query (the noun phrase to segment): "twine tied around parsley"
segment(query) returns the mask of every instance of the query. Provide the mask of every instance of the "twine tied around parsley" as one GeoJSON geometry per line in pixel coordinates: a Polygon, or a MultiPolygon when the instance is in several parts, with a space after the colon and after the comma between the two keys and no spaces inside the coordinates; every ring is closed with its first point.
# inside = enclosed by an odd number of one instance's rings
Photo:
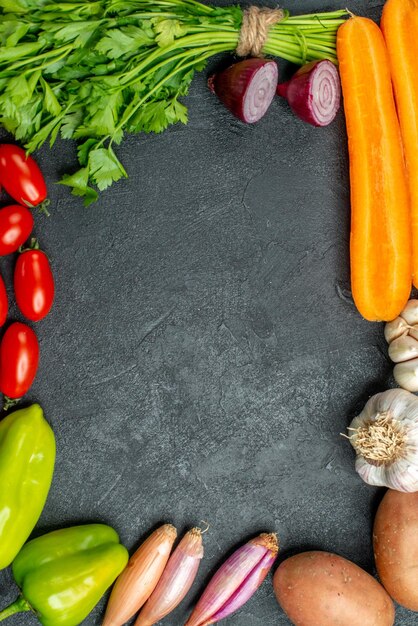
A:
{"type": "Polygon", "coordinates": [[[256,6],[251,6],[243,12],[243,18],[238,45],[236,49],[237,55],[241,57],[249,56],[256,57],[261,57],[264,46],[267,40],[270,28],[285,18],[285,12],[281,9],[260,8],[256,6]]]}

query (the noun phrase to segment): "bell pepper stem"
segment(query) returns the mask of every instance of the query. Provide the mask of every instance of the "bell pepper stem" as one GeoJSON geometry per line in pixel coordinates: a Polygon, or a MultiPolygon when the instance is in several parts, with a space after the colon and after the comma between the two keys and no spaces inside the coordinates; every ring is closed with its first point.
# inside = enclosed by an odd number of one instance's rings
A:
{"type": "Polygon", "coordinates": [[[24,598],[20,596],[17,600],[7,607],[2,611],[0,611],[0,622],[11,616],[17,613],[21,612],[30,611],[31,608],[24,598]]]}

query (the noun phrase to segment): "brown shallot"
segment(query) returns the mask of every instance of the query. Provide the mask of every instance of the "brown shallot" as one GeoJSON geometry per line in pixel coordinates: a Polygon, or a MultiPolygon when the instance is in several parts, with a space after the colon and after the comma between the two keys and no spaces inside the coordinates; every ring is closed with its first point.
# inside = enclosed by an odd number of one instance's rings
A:
{"type": "Polygon", "coordinates": [[[187,594],[195,580],[204,551],[202,543],[202,531],[198,528],[192,528],[183,538],[171,556],[157,586],[140,613],[134,626],[151,626],[162,619],[177,607],[187,594]]]}
{"type": "Polygon", "coordinates": [[[122,626],[142,607],[151,595],[160,579],[169,558],[177,533],[176,529],[171,524],[165,524],[153,532],[139,548],[130,559],[126,568],[116,581],[110,596],[102,626],[122,626]]]}

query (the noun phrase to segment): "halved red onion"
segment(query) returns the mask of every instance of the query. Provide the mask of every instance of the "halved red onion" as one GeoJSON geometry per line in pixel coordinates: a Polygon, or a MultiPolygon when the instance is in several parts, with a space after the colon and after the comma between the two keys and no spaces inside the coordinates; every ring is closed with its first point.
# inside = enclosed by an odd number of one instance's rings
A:
{"type": "Polygon", "coordinates": [[[341,97],[341,87],[339,74],[337,69],[333,63],[327,60],[310,62],[299,69],[290,81],[277,85],[277,94],[286,98],[293,112],[302,120],[316,126],[326,126],[333,121],[340,107],[341,97]]]}
{"type": "Polygon", "coordinates": [[[255,123],[264,116],[274,97],[278,80],[278,69],[275,61],[256,58],[244,60],[232,65],[225,70],[210,77],[208,83],[209,87],[219,98],[223,103],[237,118],[246,123],[255,123]]]}

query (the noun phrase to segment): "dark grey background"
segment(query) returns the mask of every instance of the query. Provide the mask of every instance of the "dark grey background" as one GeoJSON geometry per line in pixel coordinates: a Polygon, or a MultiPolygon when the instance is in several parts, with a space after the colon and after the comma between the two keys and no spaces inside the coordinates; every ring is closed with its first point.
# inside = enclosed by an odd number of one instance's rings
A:
{"type": "MultiPolygon", "coordinates": [[[[195,78],[189,98],[190,122],[157,136],[129,137],[117,151],[130,176],[101,195],[100,202],[87,209],[63,187],[55,184],[61,174],[76,167],[74,143],[63,142],[51,151],[44,147],[36,156],[49,184],[52,217],[36,217],[36,233],[51,258],[58,288],[53,313],[36,327],[41,346],[41,367],[29,398],[40,402],[57,435],[58,455],[52,490],[35,535],[78,522],[101,521],[113,525],[130,550],[156,525],[170,520],[181,532],[205,519],[210,524],[200,576],[186,602],[163,623],[173,626],[182,624],[208,578],[230,550],[261,531],[278,531],[282,557],[311,548],[338,552],[374,574],[371,545],[372,518],[383,492],[364,485],[353,470],[354,453],[340,433],[370,395],[393,384],[382,325],[363,322],[349,299],[349,186],[344,121],[342,112],[329,128],[315,129],[295,119],[284,102],[277,98],[265,118],[255,126],[245,126],[233,118],[205,88],[206,72],[195,78]]],[[[239,613],[223,623],[237,626],[269,626],[290,624],[274,599],[270,578],[239,613]]],[[[296,13],[344,7],[338,0],[287,1],[287,8],[296,13]]],[[[351,11],[378,19],[383,2],[350,1],[351,11]]],[[[17,592],[9,570],[0,574],[2,606],[13,600],[17,592]]],[[[417,624],[414,614],[398,608],[396,625],[417,624]]],[[[7,620],[10,626],[36,624],[35,616],[23,615],[7,620]]],[[[1,259],[1,271],[11,286],[13,260],[1,259]]],[[[101,624],[104,600],[84,624],[101,624]]],[[[282,77],[290,69],[281,61],[282,77]]]]}

